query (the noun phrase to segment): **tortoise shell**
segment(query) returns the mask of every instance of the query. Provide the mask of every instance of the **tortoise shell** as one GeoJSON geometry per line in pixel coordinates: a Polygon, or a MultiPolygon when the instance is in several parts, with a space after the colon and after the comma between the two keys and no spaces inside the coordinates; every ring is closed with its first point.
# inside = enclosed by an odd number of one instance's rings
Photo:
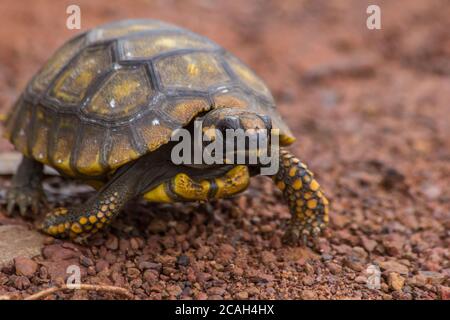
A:
{"type": "Polygon", "coordinates": [[[292,134],[277,112],[273,98],[264,82],[239,60],[217,44],[185,29],[155,20],[126,20],[105,25],[80,34],[63,45],[31,80],[11,111],[6,123],[6,135],[19,151],[70,176],[101,176],[167,143],[173,131],[188,124],[197,115],[214,108],[227,107],[245,108],[271,116],[274,128],[280,128],[282,144],[294,141],[292,134]]]}

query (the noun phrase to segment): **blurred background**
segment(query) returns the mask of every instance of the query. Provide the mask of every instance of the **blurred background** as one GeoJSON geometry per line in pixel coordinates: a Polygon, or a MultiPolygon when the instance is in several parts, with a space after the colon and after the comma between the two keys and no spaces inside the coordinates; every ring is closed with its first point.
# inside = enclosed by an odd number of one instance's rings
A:
{"type": "MultiPolygon", "coordinates": [[[[173,0],[21,1],[1,0],[0,8],[0,112],[6,113],[32,76],[57,48],[77,33],[110,21],[127,18],[150,18],[163,20],[185,27],[210,38],[235,54],[251,67],[265,80],[272,91],[282,114],[298,138],[293,149],[316,173],[333,205],[331,217],[331,240],[322,242],[322,251],[334,257],[339,265],[345,264],[345,256],[355,256],[364,263],[371,259],[403,261],[412,275],[424,270],[435,272],[442,275],[435,289],[425,290],[407,283],[409,289],[400,288],[391,298],[434,298],[448,296],[450,206],[450,2],[445,0],[369,1],[314,0],[178,1],[173,0]],[[81,7],[81,30],[67,30],[66,25],[66,7],[75,3],[81,7]],[[381,30],[368,30],[366,8],[372,3],[381,7],[381,30]],[[351,247],[364,248],[354,253],[351,247]]],[[[303,294],[300,288],[293,292],[275,290],[281,295],[262,294],[255,297],[332,297],[332,292],[303,294]]],[[[372,291],[348,291],[337,288],[338,295],[363,298],[374,297],[372,291]]],[[[254,197],[263,197],[262,205],[275,206],[270,186],[254,197]]],[[[350,263],[347,272],[355,278],[361,270],[350,263]]],[[[267,224],[278,228],[276,216],[265,216],[267,224]]],[[[13,150],[7,141],[1,140],[0,151],[13,150]]],[[[286,208],[276,208],[275,212],[288,217],[286,208]]],[[[257,230],[254,235],[264,240],[269,237],[257,230]]],[[[384,298],[389,298],[392,289],[386,289],[384,298]]]]}

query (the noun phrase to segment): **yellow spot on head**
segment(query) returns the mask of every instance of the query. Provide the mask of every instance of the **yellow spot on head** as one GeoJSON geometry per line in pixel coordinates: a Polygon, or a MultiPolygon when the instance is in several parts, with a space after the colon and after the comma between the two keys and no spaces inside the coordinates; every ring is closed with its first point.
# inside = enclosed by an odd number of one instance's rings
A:
{"type": "Polygon", "coordinates": [[[293,190],[298,190],[302,188],[302,183],[301,179],[296,179],[292,185],[292,187],[295,189],[293,190]]]}
{"type": "Polygon", "coordinates": [[[304,199],[306,199],[307,200],[312,198],[312,193],[310,192],[306,192],[304,195],[304,199]]]}
{"type": "Polygon", "coordinates": [[[104,213],[102,212],[98,212],[97,215],[97,216],[100,220],[103,216],[104,218],[104,213]]]}
{"type": "Polygon", "coordinates": [[[101,210],[103,212],[105,212],[108,208],[108,206],[106,205],[102,205],[101,210]]]}
{"type": "Polygon", "coordinates": [[[322,200],[324,204],[324,205],[328,205],[329,203],[328,199],[327,198],[323,196],[322,199],[322,200]]]}
{"type": "Polygon", "coordinates": [[[89,218],[89,222],[92,224],[96,223],[97,221],[97,217],[93,215],[92,214],[89,218]]]}

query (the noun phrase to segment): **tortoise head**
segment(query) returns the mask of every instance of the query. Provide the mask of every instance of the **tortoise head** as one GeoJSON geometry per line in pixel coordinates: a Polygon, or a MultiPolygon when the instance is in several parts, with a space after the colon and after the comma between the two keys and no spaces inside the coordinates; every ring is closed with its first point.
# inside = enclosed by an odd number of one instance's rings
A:
{"type": "Polygon", "coordinates": [[[220,138],[223,145],[223,153],[225,156],[225,160],[233,159],[239,164],[255,164],[255,159],[263,152],[267,152],[270,142],[270,137],[272,126],[272,122],[269,116],[260,114],[247,110],[232,108],[222,108],[213,110],[205,115],[202,120],[202,126],[203,134],[208,137],[210,141],[216,141],[220,138]]]}

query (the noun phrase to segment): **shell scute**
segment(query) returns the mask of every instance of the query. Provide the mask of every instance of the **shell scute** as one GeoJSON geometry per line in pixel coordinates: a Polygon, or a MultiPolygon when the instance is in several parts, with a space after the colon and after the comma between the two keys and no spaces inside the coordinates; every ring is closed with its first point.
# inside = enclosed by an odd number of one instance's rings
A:
{"type": "Polygon", "coordinates": [[[133,140],[133,135],[128,127],[123,128],[115,128],[110,130],[109,135],[109,139],[108,143],[109,149],[107,156],[106,154],[107,163],[110,168],[117,168],[130,161],[136,159],[140,156],[140,152],[134,148],[133,140]]]}
{"type": "Polygon", "coordinates": [[[77,37],[64,45],[54,53],[54,54],[36,75],[31,81],[30,86],[32,91],[38,94],[43,92],[47,89],[51,82],[55,77],[61,70],[79,51],[83,46],[85,42],[84,37],[77,37]]]}
{"type": "Polygon", "coordinates": [[[80,125],[79,119],[75,116],[66,114],[67,115],[60,115],[54,120],[58,121],[54,135],[51,144],[50,161],[53,166],[64,173],[71,176],[75,174],[72,169],[70,164],[73,148],[76,144],[77,132],[80,125]]]}
{"type": "Polygon", "coordinates": [[[236,76],[241,81],[250,88],[270,100],[274,100],[273,99],[269,90],[262,80],[248,67],[244,64],[238,59],[228,54],[225,59],[227,63],[236,76]]]}
{"type": "Polygon", "coordinates": [[[33,108],[32,104],[28,103],[23,99],[17,104],[18,112],[17,117],[15,118],[11,134],[11,141],[15,146],[17,150],[21,152],[27,156],[29,156],[28,143],[29,138],[32,136],[32,116],[33,108]]]}
{"type": "Polygon", "coordinates": [[[89,43],[93,43],[111,40],[116,38],[125,37],[133,34],[147,32],[155,30],[164,30],[179,29],[178,27],[161,21],[156,20],[144,19],[137,19],[135,20],[124,20],[108,24],[98,27],[94,29],[89,32],[87,37],[89,43]]]}
{"type": "Polygon", "coordinates": [[[188,49],[213,49],[218,47],[214,43],[206,41],[200,38],[187,33],[180,33],[170,34],[165,33],[161,34],[144,34],[119,40],[119,52],[123,60],[132,59],[146,59],[175,50],[188,49]]]}
{"type": "Polygon", "coordinates": [[[194,90],[205,90],[212,86],[222,84],[230,79],[215,56],[210,53],[197,52],[195,53],[190,53],[165,57],[159,60],[155,63],[157,71],[161,80],[161,84],[165,89],[172,88],[182,88],[194,90]]]}
{"type": "Polygon", "coordinates": [[[52,134],[52,126],[54,121],[54,114],[55,113],[40,105],[36,105],[36,111],[34,129],[34,135],[35,139],[32,143],[31,148],[31,156],[46,164],[49,164],[48,150],[49,142],[49,135],[52,134]]]}
{"type": "Polygon", "coordinates": [[[92,176],[101,175],[104,169],[101,163],[101,156],[102,148],[104,144],[104,136],[106,132],[103,128],[95,125],[84,125],[82,132],[82,139],[80,139],[80,144],[78,147],[75,165],[77,171],[85,175],[92,176]]]}
{"type": "Polygon", "coordinates": [[[206,99],[203,98],[188,97],[182,98],[174,99],[170,101],[163,107],[163,111],[173,119],[181,124],[185,124],[190,122],[195,116],[211,109],[211,107],[206,99]]]}
{"type": "Polygon", "coordinates": [[[112,58],[109,48],[105,47],[101,47],[99,48],[87,48],[58,76],[52,89],[50,95],[63,103],[70,104],[79,104],[84,99],[87,89],[95,80],[98,77],[109,68],[112,62],[112,58]]]}
{"type": "Polygon", "coordinates": [[[146,73],[145,66],[142,65],[136,68],[122,68],[111,74],[107,80],[102,85],[93,96],[91,100],[85,109],[85,112],[94,114],[105,117],[109,117],[114,119],[129,115],[136,112],[139,108],[147,106],[153,93],[151,85],[146,73]]]}

